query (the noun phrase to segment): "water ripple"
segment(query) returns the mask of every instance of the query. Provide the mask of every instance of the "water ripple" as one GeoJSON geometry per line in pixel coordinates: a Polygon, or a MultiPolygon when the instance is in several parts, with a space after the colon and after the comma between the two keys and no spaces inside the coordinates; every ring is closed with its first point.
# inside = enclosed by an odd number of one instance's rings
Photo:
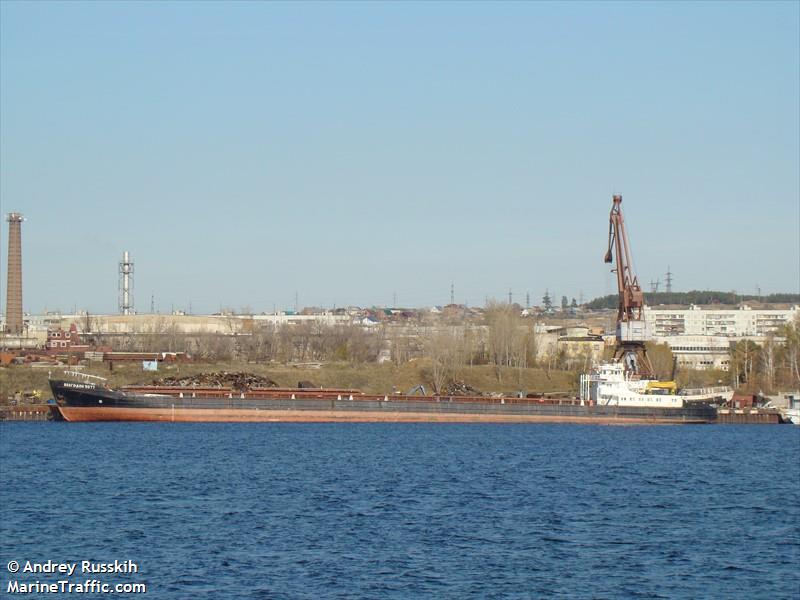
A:
{"type": "Polygon", "coordinates": [[[0,566],[9,560],[136,560],[143,570],[134,580],[147,582],[153,597],[167,600],[197,598],[680,598],[799,598],[797,566],[800,562],[800,427],[603,427],[557,425],[267,424],[227,425],[0,423],[2,481],[0,488],[0,566]]]}

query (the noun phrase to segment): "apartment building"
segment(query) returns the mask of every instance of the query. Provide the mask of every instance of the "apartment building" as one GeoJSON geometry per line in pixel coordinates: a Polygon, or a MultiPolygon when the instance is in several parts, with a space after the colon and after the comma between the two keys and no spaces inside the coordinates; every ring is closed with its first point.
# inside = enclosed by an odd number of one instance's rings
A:
{"type": "Polygon", "coordinates": [[[647,329],[655,343],[668,343],[680,367],[700,369],[715,369],[728,370],[730,362],[730,347],[732,343],[745,338],[761,342],[769,335],[777,332],[781,326],[790,322],[800,314],[800,307],[794,306],[788,309],[754,309],[746,305],[733,309],[703,308],[693,305],[686,309],[644,307],[644,315],[647,329]]]}
{"type": "Polygon", "coordinates": [[[658,342],[662,338],[687,335],[692,336],[722,336],[732,338],[762,338],[777,331],[779,327],[794,320],[800,312],[800,306],[794,306],[788,309],[754,309],[744,304],[736,309],[701,308],[693,304],[689,309],[659,308],[645,307],[644,313],[647,329],[658,342]]]}

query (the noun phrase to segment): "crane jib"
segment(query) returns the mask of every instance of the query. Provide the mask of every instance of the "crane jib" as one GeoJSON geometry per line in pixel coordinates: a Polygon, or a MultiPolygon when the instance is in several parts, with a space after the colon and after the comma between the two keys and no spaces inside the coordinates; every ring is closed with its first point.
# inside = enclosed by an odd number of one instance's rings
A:
{"type": "Polygon", "coordinates": [[[644,295],[633,270],[630,245],[621,208],[622,195],[613,195],[609,221],[608,248],[604,258],[604,263],[613,263],[616,256],[616,268],[611,271],[616,273],[619,299],[617,320],[615,357],[624,363],[627,370],[644,376],[653,375],[644,344],[648,337],[646,324],[643,317],[644,295]]]}

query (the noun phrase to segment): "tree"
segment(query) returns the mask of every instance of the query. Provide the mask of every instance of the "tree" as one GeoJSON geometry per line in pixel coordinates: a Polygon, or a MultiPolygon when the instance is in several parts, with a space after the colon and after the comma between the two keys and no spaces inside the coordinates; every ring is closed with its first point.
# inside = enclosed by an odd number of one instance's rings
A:
{"type": "MultiPolygon", "coordinates": [[[[693,290],[688,292],[667,292],[645,293],[645,300],[648,305],[667,304],[675,304],[686,305],[729,304],[734,305],[741,301],[765,301],[769,303],[795,303],[800,302],[800,294],[791,294],[783,293],[771,294],[765,297],[753,295],[739,295],[734,291],[730,292],[693,290]]],[[[613,294],[594,299],[587,304],[588,309],[615,308],[618,302],[618,294],[613,294]]]]}
{"type": "Polygon", "coordinates": [[[646,344],[647,354],[653,368],[654,374],[661,380],[670,380],[673,376],[674,356],[670,347],[667,343],[659,344],[648,342],[646,344]]]}
{"type": "Polygon", "coordinates": [[[553,304],[548,290],[546,290],[542,301],[545,309],[545,312],[551,312],[553,304]]]}
{"type": "Polygon", "coordinates": [[[417,340],[417,336],[407,331],[402,327],[395,324],[387,325],[388,341],[391,352],[392,362],[398,366],[407,362],[415,353],[416,347],[412,342],[417,340]]]}
{"type": "Polygon", "coordinates": [[[91,314],[87,308],[84,315],[84,322],[83,326],[85,335],[88,335],[92,333],[93,325],[91,314]]]}
{"type": "Polygon", "coordinates": [[[566,296],[562,296],[561,303],[561,308],[562,312],[566,312],[566,311],[568,307],[568,300],[566,296]]]}
{"type": "Polygon", "coordinates": [[[517,325],[518,317],[515,312],[509,305],[492,302],[486,307],[485,318],[488,331],[488,345],[490,360],[497,366],[510,366],[512,362],[515,329],[517,325]]]}
{"type": "Polygon", "coordinates": [[[764,388],[771,392],[775,382],[775,369],[776,347],[774,335],[769,335],[762,347],[760,355],[762,368],[764,388]]]}
{"type": "Polygon", "coordinates": [[[428,334],[424,343],[424,352],[431,365],[431,374],[433,387],[436,394],[440,394],[448,382],[456,378],[464,363],[464,348],[463,339],[458,333],[457,328],[449,327],[445,329],[432,329],[428,334]]]}
{"type": "Polygon", "coordinates": [[[535,344],[534,327],[523,320],[518,309],[506,304],[490,303],[485,312],[485,322],[487,330],[487,348],[490,362],[495,365],[498,382],[501,378],[501,367],[516,367],[520,370],[519,375],[521,380],[521,370],[527,367],[531,361],[531,356],[535,357],[535,344]]]}
{"type": "Polygon", "coordinates": [[[734,387],[744,386],[751,387],[755,384],[755,377],[759,360],[760,348],[755,342],[745,339],[734,344],[731,351],[730,371],[732,378],[734,387]]]}
{"type": "Polygon", "coordinates": [[[784,338],[784,345],[782,349],[781,356],[785,374],[782,383],[790,387],[800,386],[800,314],[791,322],[786,324],[779,328],[778,335],[784,338]]]}

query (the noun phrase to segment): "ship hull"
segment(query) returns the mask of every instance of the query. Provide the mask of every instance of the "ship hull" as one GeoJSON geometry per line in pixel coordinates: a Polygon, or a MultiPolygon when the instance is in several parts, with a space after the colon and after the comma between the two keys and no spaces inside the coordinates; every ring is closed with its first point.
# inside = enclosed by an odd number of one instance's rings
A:
{"type": "Polygon", "coordinates": [[[494,423],[593,423],[616,424],[659,423],[707,423],[715,420],[717,414],[712,407],[702,406],[673,409],[582,405],[571,399],[544,399],[491,398],[364,396],[325,395],[322,391],[315,397],[286,394],[282,398],[273,395],[241,394],[217,395],[213,397],[195,396],[187,393],[179,395],[154,395],[116,391],[92,384],[51,381],[58,411],[64,420],[73,422],[118,421],[191,422],[440,422],[463,423],[479,422],[494,423]]]}
{"type": "Polygon", "coordinates": [[[86,407],[68,408],[61,407],[62,420],[73,422],[128,421],[165,422],[377,422],[413,423],[428,422],[453,423],[568,423],[601,424],[673,424],[707,423],[713,420],[694,415],[634,415],[628,414],[586,413],[581,415],[569,414],[520,414],[392,411],[346,410],[305,410],[191,409],[111,408],[95,409],[86,407]]]}

